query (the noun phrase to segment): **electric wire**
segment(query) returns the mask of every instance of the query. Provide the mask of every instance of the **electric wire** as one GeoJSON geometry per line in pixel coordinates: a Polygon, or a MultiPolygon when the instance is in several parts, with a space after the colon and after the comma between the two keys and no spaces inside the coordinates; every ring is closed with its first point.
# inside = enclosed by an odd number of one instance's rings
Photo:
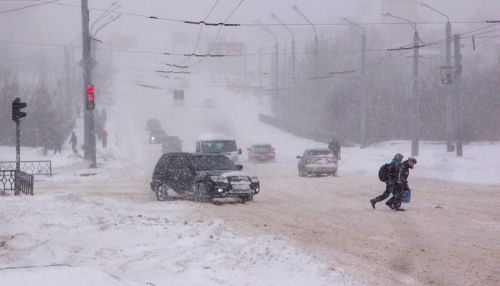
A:
{"type": "Polygon", "coordinates": [[[4,10],[0,11],[0,14],[8,13],[22,10],[33,7],[45,5],[49,4],[53,4],[60,0],[52,0],[54,1],[49,1],[45,2],[39,1],[43,3],[41,3],[28,5],[21,7],[12,9],[4,10]]]}

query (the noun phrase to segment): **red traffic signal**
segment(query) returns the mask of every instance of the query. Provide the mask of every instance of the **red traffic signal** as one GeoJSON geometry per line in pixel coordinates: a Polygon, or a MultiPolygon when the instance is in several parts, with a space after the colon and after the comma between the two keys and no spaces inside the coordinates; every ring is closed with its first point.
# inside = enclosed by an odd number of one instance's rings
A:
{"type": "Polygon", "coordinates": [[[93,85],[88,85],[86,89],[87,95],[86,109],[89,110],[94,110],[95,108],[95,97],[94,93],[95,89],[93,85]]]}
{"type": "Polygon", "coordinates": [[[16,98],[13,102],[12,100],[12,120],[16,122],[16,123],[19,122],[20,119],[25,117],[27,115],[26,112],[22,112],[21,109],[26,107],[28,105],[24,102],[23,101],[22,103],[20,98],[16,98]]]}

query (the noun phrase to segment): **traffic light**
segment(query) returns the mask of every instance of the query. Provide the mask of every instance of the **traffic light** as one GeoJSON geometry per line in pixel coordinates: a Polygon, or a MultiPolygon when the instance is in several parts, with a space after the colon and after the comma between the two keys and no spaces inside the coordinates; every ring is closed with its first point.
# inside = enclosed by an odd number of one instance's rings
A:
{"type": "Polygon", "coordinates": [[[20,119],[25,117],[27,115],[26,113],[21,111],[21,109],[26,107],[28,105],[24,102],[23,101],[22,103],[20,98],[16,98],[16,99],[12,101],[12,120],[18,123],[20,119]]]}
{"type": "Polygon", "coordinates": [[[95,108],[95,98],[94,91],[95,89],[93,85],[88,85],[86,90],[87,94],[86,109],[89,110],[94,110],[95,108]]]}

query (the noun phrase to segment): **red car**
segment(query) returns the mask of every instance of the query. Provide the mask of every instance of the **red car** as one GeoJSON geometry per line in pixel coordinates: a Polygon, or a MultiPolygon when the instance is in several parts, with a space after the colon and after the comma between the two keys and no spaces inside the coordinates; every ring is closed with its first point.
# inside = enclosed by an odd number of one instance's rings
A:
{"type": "Polygon", "coordinates": [[[266,143],[262,143],[264,144],[254,144],[249,148],[248,149],[248,161],[251,162],[264,162],[275,161],[275,148],[271,146],[273,145],[266,143]]]}

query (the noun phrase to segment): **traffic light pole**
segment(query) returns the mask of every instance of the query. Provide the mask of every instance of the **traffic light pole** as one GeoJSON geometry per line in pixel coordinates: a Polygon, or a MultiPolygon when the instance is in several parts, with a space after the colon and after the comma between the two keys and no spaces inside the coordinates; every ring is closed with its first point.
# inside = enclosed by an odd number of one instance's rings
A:
{"type": "Polygon", "coordinates": [[[91,40],[89,32],[89,19],[88,0],[81,0],[82,16],[82,28],[83,60],[82,59],[83,67],[83,84],[84,90],[83,94],[84,100],[84,157],[90,161],[89,168],[97,168],[96,159],[96,149],[95,126],[93,109],[87,108],[87,87],[91,85],[92,71],[91,48],[91,40]]]}
{"type": "Polygon", "coordinates": [[[20,171],[20,122],[18,121],[16,121],[16,166],[15,185],[15,195],[19,195],[20,192],[18,180],[18,175],[20,171]]]}

